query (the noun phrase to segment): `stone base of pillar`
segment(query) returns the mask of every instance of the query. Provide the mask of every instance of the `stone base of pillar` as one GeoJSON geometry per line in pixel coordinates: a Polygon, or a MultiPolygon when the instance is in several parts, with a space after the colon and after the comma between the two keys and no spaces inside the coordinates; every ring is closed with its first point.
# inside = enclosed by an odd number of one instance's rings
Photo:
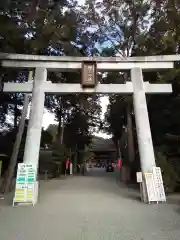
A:
{"type": "Polygon", "coordinates": [[[140,185],[140,189],[141,201],[145,203],[148,203],[148,197],[146,185],[145,181],[143,180],[142,184],[141,182],[140,185]]]}

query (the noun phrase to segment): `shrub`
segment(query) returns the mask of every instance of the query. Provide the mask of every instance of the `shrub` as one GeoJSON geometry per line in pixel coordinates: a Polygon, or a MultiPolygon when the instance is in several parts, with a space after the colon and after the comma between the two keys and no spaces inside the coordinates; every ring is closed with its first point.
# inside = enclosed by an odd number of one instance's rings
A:
{"type": "Polygon", "coordinates": [[[69,150],[65,147],[67,146],[61,145],[59,146],[57,146],[53,148],[52,155],[52,162],[57,165],[57,170],[56,175],[58,175],[62,173],[63,169],[63,163],[64,165],[69,156],[69,150]]]}
{"type": "Polygon", "coordinates": [[[172,163],[168,162],[167,158],[160,150],[156,150],[155,154],[156,156],[156,158],[157,166],[161,168],[163,180],[164,182],[165,191],[168,193],[170,193],[174,192],[175,189],[177,184],[178,176],[176,172],[174,167],[173,167],[172,163]]]}

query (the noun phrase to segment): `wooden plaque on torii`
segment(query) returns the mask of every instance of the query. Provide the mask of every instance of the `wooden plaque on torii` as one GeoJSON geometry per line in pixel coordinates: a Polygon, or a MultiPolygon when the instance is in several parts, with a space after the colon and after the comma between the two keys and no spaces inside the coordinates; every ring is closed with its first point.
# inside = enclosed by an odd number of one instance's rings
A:
{"type": "Polygon", "coordinates": [[[88,61],[90,62],[83,62],[82,65],[82,77],[81,84],[83,88],[90,87],[90,88],[94,88],[96,86],[97,78],[97,69],[96,62],[92,62],[88,61]]]}

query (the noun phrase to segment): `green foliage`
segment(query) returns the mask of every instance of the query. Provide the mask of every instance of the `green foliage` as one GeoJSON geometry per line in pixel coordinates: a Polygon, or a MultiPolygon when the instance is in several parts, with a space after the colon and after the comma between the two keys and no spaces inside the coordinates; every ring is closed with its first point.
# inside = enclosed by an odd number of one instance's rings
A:
{"type": "Polygon", "coordinates": [[[51,134],[46,130],[43,129],[41,135],[41,146],[44,147],[47,145],[52,146],[52,142],[53,138],[51,134]]]}
{"type": "Polygon", "coordinates": [[[165,191],[169,193],[175,192],[174,191],[177,185],[178,176],[176,171],[173,165],[168,160],[166,156],[161,152],[162,150],[160,149],[161,151],[157,150],[155,156],[156,154],[156,158],[157,166],[159,166],[161,168],[163,180],[164,182],[165,191]]]}
{"type": "Polygon", "coordinates": [[[56,170],[55,168],[54,176],[58,177],[62,174],[64,174],[65,166],[65,162],[66,162],[69,157],[70,159],[69,149],[64,145],[54,145],[53,150],[52,148],[52,153],[51,162],[57,166],[56,170]]]}
{"type": "Polygon", "coordinates": [[[55,139],[57,135],[57,128],[58,128],[57,124],[50,124],[47,129],[46,131],[51,135],[53,141],[54,139],[55,141],[55,139]]]}
{"type": "Polygon", "coordinates": [[[61,145],[57,147],[55,147],[53,148],[52,157],[52,162],[53,162],[58,165],[60,165],[68,159],[69,156],[70,158],[69,153],[69,149],[67,149],[65,145],[61,145]]]}
{"type": "Polygon", "coordinates": [[[95,154],[87,149],[87,150],[84,151],[84,161],[89,162],[93,161],[93,160],[95,156],[95,154]]]}

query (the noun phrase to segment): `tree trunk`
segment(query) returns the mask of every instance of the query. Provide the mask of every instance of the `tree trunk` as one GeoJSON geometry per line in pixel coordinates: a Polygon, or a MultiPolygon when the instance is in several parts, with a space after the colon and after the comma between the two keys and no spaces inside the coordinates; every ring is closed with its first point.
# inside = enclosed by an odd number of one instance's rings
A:
{"type": "Polygon", "coordinates": [[[117,137],[114,141],[114,143],[116,151],[116,159],[120,158],[119,157],[119,140],[118,142],[117,137]]]}
{"type": "Polygon", "coordinates": [[[13,149],[12,155],[10,161],[9,166],[5,175],[5,177],[1,187],[1,192],[3,193],[7,193],[9,190],[11,183],[12,177],[13,179],[14,172],[17,162],[18,155],[21,142],[23,133],[24,132],[25,120],[27,115],[29,102],[29,96],[27,95],[25,95],[24,105],[21,118],[19,125],[18,133],[17,134],[13,149]]]}
{"type": "Polygon", "coordinates": [[[60,140],[60,141],[61,146],[63,144],[64,136],[64,122],[62,122],[61,127],[60,140]]]}
{"type": "Polygon", "coordinates": [[[128,103],[127,110],[127,135],[128,147],[127,145],[128,149],[128,156],[129,162],[133,162],[134,160],[135,155],[134,150],[134,146],[133,131],[132,117],[131,110],[131,105],[132,104],[128,103]]]}
{"type": "Polygon", "coordinates": [[[124,128],[123,132],[119,141],[119,145],[121,149],[125,144],[125,141],[127,133],[127,129],[125,128],[124,128]]]}
{"type": "Polygon", "coordinates": [[[61,123],[62,113],[61,108],[58,115],[58,124],[57,135],[57,139],[60,135],[61,131],[61,123]]]}
{"type": "Polygon", "coordinates": [[[120,138],[117,142],[117,155],[118,159],[121,158],[121,153],[120,142],[120,138]]]}
{"type": "MultiPolygon", "coordinates": [[[[25,95],[23,108],[20,122],[18,131],[14,145],[12,154],[10,160],[9,166],[5,174],[5,176],[3,182],[1,186],[1,191],[2,193],[6,193],[9,191],[11,184],[12,179],[14,174],[15,167],[16,167],[19,150],[23,134],[24,130],[26,117],[28,112],[29,99],[29,95],[25,95]]],[[[32,80],[33,72],[31,71],[29,72],[28,81],[30,81],[32,80]]]]}
{"type": "Polygon", "coordinates": [[[61,145],[63,144],[64,134],[64,123],[62,113],[63,108],[62,110],[62,105],[61,103],[58,119],[58,128],[56,142],[57,140],[57,145],[61,145]]]}
{"type": "Polygon", "coordinates": [[[127,127],[126,129],[125,127],[121,137],[119,141],[119,147],[121,150],[121,158],[123,158],[126,146],[127,131],[127,127]]]}
{"type": "Polygon", "coordinates": [[[56,142],[55,140],[57,146],[58,146],[63,144],[64,136],[64,123],[62,123],[62,121],[60,117],[58,125],[58,130],[56,138],[56,142]]]}
{"type": "Polygon", "coordinates": [[[17,128],[18,124],[18,117],[17,110],[18,112],[17,104],[15,104],[14,107],[14,128],[17,128]]]}
{"type": "Polygon", "coordinates": [[[74,173],[77,173],[77,143],[75,146],[73,158],[73,169],[74,173]]]}

